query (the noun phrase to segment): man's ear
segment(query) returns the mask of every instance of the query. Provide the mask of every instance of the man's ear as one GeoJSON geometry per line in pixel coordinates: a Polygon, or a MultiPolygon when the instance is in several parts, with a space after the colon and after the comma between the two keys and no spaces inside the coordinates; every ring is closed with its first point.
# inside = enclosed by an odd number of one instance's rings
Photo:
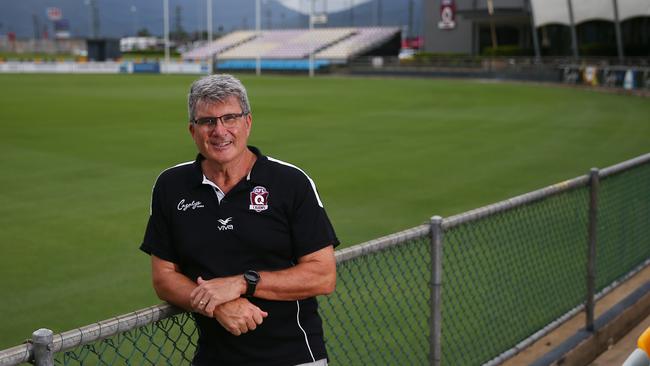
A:
{"type": "Polygon", "coordinates": [[[250,113],[246,115],[246,121],[245,119],[246,126],[248,133],[247,135],[250,135],[250,133],[252,126],[252,113],[251,115],[250,113]]]}

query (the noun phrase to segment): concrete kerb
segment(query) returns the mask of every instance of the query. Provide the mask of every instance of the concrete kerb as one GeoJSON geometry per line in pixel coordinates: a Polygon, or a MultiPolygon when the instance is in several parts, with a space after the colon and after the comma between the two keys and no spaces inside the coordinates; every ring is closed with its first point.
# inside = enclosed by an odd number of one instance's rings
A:
{"type": "Polygon", "coordinates": [[[596,319],[594,332],[589,332],[583,327],[555,348],[538,359],[531,365],[535,366],[558,365],[566,366],[570,365],[580,366],[587,365],[595,359],[611,345],[619,340],[645,318],[650,315],[650,282],[649,280],[596,319]]]}

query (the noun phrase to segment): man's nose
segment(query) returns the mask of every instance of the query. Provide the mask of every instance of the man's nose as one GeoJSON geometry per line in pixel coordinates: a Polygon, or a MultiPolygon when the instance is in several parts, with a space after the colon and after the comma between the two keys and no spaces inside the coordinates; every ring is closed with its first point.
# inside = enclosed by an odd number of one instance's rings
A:
{"type": "Polygon", "coordinates": [[[217,136],[221,136],[227,133],[228,131],[224,126],[221,120],[218,120],[214,128],[211,132],[211,134],[213,134],[217,136]]]}

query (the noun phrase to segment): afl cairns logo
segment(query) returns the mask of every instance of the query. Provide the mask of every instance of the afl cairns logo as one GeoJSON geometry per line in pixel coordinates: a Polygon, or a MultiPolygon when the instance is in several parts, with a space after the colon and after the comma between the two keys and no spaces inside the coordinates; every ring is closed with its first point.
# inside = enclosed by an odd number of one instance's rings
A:
{"type": "Polygon", "coordinates": [[[269,193],[265,187],[260,186],[256,186],[250,193],[250,204],[249,209],[258,212],[260,212],[268,209],[268,199],[269,193]]]}

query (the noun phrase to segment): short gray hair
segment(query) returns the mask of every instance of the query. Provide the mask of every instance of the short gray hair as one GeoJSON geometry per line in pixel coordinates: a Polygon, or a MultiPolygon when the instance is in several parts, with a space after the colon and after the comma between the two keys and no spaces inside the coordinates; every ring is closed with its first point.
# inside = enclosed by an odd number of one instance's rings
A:
{"type": "Polygon", "coordinates": [[[188,97],[188,110],[190,122],[195,119],[195,109],[198,103],[217,103],[222,102],[231,97],[237,97],[242,110],[242,112],[247,114],[251,112],[246,90],[241,81],[229,74],[213,74],[197,80],[191,85],[188,97]]]}

